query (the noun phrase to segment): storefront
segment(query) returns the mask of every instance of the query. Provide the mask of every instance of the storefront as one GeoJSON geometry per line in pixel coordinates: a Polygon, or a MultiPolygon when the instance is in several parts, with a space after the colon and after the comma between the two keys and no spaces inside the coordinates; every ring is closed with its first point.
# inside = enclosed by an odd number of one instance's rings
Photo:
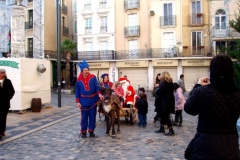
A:
{"type": "Polygon", "coordinates": [[[126,75],[132,86],[136,89],[138,89],[138,87],[143,87],[146,89],[147,89],[148,83],[148,69],[149,63],[146,59],[146,61],[120,61],[116,62],[116,65],[118,69],[118,77],[122,77],[125,75],[126,75]]]}
{"type": "Polygon", "coordinates": [[[209,79],[209,73],[210,59],[196,59],[192,60],[182,60],[182,64],[184,77],[185,87],[187,91],[193,90],[192,89],[197,82],[198,82],[199,78],[208,77],[209,79]]]}
{"type": "Polygon", "coordinates": [[[175,82],[177,81],[177,74],[178,60],[153,60],[154,74],[154,81],[153,81],[155,84],[155,80],[158,73],[161,73],[165,71],[169,72],[171,77],[172,77],[174,83],[175,82]]]}
{"type": "Polygon", "coordinates": [[[100,62],[98,63],[88,63],[89,65],[91,75],[92,74],[93,74],[99,78],[100,82],[102,82],[101,75],[105,73],[109,74],[109,69],[110,65],[109,62],[100,62]]]}

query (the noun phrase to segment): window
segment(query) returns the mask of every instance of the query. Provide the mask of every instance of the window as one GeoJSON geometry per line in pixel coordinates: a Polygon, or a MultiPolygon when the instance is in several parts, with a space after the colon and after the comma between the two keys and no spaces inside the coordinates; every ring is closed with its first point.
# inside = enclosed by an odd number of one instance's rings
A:
{"type": "Polygon", "coordinates": [[[92,59],[93,57],[92,47],[92,43],[90,42],[86,42],[85,45],[86,55],[87,59],[92,59]]]}
{"type": "Polygon", "coordinates": [[[74,12],[76,15],[77,11],[77,1],[74,1],[74,12]]]}
{"type": "Polygon", "coordinates": [[[191,8],[192,14],[192,24],[201,24],[202,22],[202,16],[201,12],[202,14],[201,9],[201,1],[197,0],[195,1],[193,1],[192,4],[191,8]]]}
{"type": "Polygon", "coordinates": [[[28,51],[33,51],[33,38],[28,38],[28,51]]]}
{"type": "Polygon", "coordinates": [[[74,20],[74,33],[77,34],[77,20],[74,20]]]}
{"type": "Polygon", "coordinates": [[[107,17],[101,17],[101,29],[100,27],[101,34],[103,32],[107,32],[107,17]]]}
{"type": "Polygon", "coordinates": [[[62,26],[65,27],[65,17],[62,17],[62,26]]]}
{"type": "Polygon", "coordinates": [[[201,44],[202,46],[202,32],[200,31],[196,31],[191,33],[192,49],[192,55],[201,55],[202,53],[203,48],[202,48],[201,44]]]}
{"type": "Polygon", "coordinates": [[[28,10],[28,14],[29,22],[29,28],[32,28],[33,26],[33,10],[28,10]]]}
{"type": "Polygon", "coordinates": [[[88,18],[86,19],[86,23],[85,32],[87,33],[91,33],[92,31],[92,18],[88,18]]]}
{"type": "Polygon", "coordinates": [[[85,0],[84,7],[85,10],[90,10],[91,8],[91,0],[85,0]]]}
{"type": "Polygon", "coordinates": [[[106,8],[107,0],[100,0],[99,8],[106,8]]]}
{"type": "Polygon", "coordinates": [[[108,59],[109,55],[108,57],[108,42],[106,41],[101,41],[100,44],[100,48],[101,52],[100,50],[101,58],[104,59],[108,59]]]}
{"type": "Polygon", "coordinates": [[[215,28],[218,29],[226,29],[226,13],[223,9],[219,9],[219,11],[218,9],[215,15],[215,28]]]}
{"type": "Polygon", "coordinates": [[[62,4],[65,5],[66,4],[65,0],[62,0],[62,4]]]}
{"type": "Polygon", "coordinates": [[[171,25],[173,25],[173,19],[172,14],[173,16],[172,11],[172,3],[166,3],[168,4],[164,4],[164,26],[171,25]]]}

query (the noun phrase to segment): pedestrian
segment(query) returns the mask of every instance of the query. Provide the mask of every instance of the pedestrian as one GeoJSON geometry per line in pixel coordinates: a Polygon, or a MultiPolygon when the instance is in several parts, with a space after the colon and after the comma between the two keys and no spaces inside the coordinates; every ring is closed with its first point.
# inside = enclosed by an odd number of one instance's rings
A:
{"type": "Polygon", "coordinates": [[[239,143],[238,132],[236,126],[237,120],[239,119],[240,111],[240,89],[235,86],[234,81],[234,70],[232,61],[227,55],[219,54],[212,59],[210,63],[210,80],[206,77],[200,78],[198,82],[190,93],[188,98],[184,106],[185,112],[189,114],[194,116],[198,115],[197,132],[192,140],[189,144],[185,152],[185,158],[193,160],[198,159],[230,159],[239,160],[239,143]]]}
{"type": "Polygon", "coordinates": [[[6,70],[4,69],[0,69],[0,103],[1,101],[0,109],[0,140],[4,135],[5,137],[6,126],[6,122],[7,116],[10,106],[10,101],[14,95],[15,93],[14,87],[13,86],[11,80],[8,79],[6,75],[6,70]]]}
{"type": "Polygon", "coordinates": [[[119,98],[121,107],[122,105],[123,107],[124,100],[123,96],[124,98],[124,92],[121,84],[118,80],[115,84],[114,94],[116,94],[119,98]]]}
{"type": "Polygon", "coordinates": [[[185,98],[183,94],[183,92],[181,88],[177,83],[173,83],[174,89],[175,106],[175,119],[174,126],[176,126],[181,127],[182,125],[183,120],[182,115],[182,111],[184,107],[185,102],[186,102],[185,98]]]}
{"type": "Polygon", "coordinates": [[[94,130],[95,130],[96,122],[96,108],[98,100],[104,98],[100,92],[99,88],[99,84],[95,75],[89,73],[89,66],[87,62],[84,60],[81,64],[79,62],[79,66],[81,70],[81,72],[77,80],[76,87],[76,100],[77,106],[81,111],[81,130],[80,134],[82,138],[86,138],[87,128],[90,135],[90,137],[95,137],[94,130]]]}
{"type": "MultiPolygon", "coordinates": [[[[155,94],[155,103],[154,101],[155,110],[153,110],[157,113],[156,114],[154,118],[153,123],[156,123],[160,118],[160,116],[157,112],[157,108],[155,108],[159,105],[157,105],[158,101],[158,98],[155,94]]],[[[154,88],[154,95],[155,93],[155,92],[161,82],[160,78],[161,80],[161,73],[158,73],[156,77],[154,88]]]]}
{"type": "Polygon", "coordinates": [[[175,108],[174,104],[175,102],[173,93],[174,89],[173,88],[173,84],[172,79],[169,73],[169,72],[166,71],[161,73],[161,82],[157,90],[156,91],[156,95],[158,96],[157,111],[160,116],[161,119],[160,124],[160,129],[157,131],[154,132],[159,133],[165,133],[164,125],[167,124],[169,131],[169,132],[163,135],[167,136],[173,136],[174,134],[174,133],[171,120],[170,118],[170,114],[175,112],[175,108]]]}
{"type": "Polygon", "coordinates": [[[138,109],[138,117],[139,121],[138,126],[142,127],[146,127],[147,123],[147,119],[148,107],[147,97],[145,93],[139,93],[139,97],[141,97],[137,100],[136,105],[138,109]]]}
{"type": "Polygon", "coordinates": [[[182,74],[181,73],[180,78],[177,82],[177,83],[182,89],[184,94],[186,92],[184,80],[184,75],[182,74]]]}
{"type": "MultiPolygon", "coordinates": [[[[136,103],[138,99],[140,99],[140,93],[144,93],[145,94],[145,88],[144,87],[140,87],[138,90],[138,93],[139,95],[135,95],[134,98],[134,108],[138,109],[137,108],[136,103]]],[[[145,95],[145,98],[147,101],[147,95],[145,95]]]]}

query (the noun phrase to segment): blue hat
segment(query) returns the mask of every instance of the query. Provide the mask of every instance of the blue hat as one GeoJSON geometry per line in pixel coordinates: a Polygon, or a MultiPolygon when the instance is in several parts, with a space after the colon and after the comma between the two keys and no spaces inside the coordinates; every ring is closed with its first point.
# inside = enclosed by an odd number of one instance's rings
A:
{"type": "Polygon", "coordinates": [[[102,74],[101,78],[104,79],[105,76],[109,76],[107,75],[109,74],[106,73],[102,74]]]}
{"type": "Polygon", "coordinates": [[[82,72],[84,69],[85,68],[89,69],[89,66],[85,59],[84,59],[82,63],[79,62],[78,64],[82,72]]]}

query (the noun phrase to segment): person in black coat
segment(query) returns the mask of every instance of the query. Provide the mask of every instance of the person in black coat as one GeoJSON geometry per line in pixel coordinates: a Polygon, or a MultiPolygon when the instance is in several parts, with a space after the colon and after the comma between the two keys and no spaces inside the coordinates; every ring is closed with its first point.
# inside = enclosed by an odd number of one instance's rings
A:
{"type": "Polygon", "coordinates": [[[139,97],[141,97],[137,100],[136,105],[138,109],[138,117],[139,121],[138,125],[141,127],[145,127],[147,124],[147,120],[148,106],[147,97],[145,93],[139,93],[139,97]]]}
{"type": "Polygon", "coordinates": [[[5,137],[6,124],[6,120],[7,116],[10,106],[10,101],[12,98],[15,92],[13,86],[11,82],[6,76],[6,71],[4,69],[0,69],[0,105],[1,103],[0,108],[0,140],[4,135],[5,137]]]}
{"type": "Polygon", "coordinates": [[[234,82],[234,73],[233,64],[230,58],[226,55],[218,55],[213,58],[210,64],[210,82],[208,78],[201,78],[190,93],[188,98],[184,106],[185,112],[189,114],[194,116],[199,115],[198,119],[197,132],[192,140],[189,144],[185,152],[185,158],[193,160],[200,159],[234,159],[239,160],[238,130],[237,132],[236,124],[240,114],[240,90],[235,87],[234,82]]]}
{"type": "MultiPolygon", "coordinates": [[[[154,101],[155,110],[154,110],[156,113],[156,115],[155,115],[153,123],[156,123],[160,118],[160,116],[157,112],[157,108],[158,98],[155,94],[155,103],[154,101]]],[[[155,88],[154,93],[155,91],[159,86],[161,82],[160,80],[161,78],[161,73],[158,73],[156,77],[154,88],[154,90],[155,88]]]]}
{"type": "Polygon", "coordinates": [[[169,117],[170,117],[170,114],[175,112],[175,101],[173,91],[174,91],[172,79],[170,76],[169,72],[166,71],[161,74],[161,83],[157,89],[156,92],[156,96],[158,97],[157,102],[158,100],[157,107],[157,112],[160,116],[161,120],[160,124],[160,129],[157,131],[154,132],[159,133],[165,133],[164,125],[167,124],[168,128],[169,128],[169,132],[163,135],[170,136],[174,135],[174,132],[172,127],[172,123],[169,117]]]}

